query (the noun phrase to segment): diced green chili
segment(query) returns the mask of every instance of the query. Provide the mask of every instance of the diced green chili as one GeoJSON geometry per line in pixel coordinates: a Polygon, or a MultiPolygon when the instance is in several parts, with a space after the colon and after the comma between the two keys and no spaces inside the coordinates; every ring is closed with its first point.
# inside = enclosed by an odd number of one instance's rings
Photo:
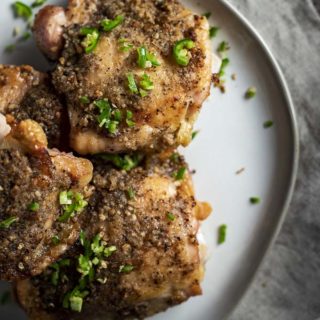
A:
{"type": "Polygon", "coordinates": [[[210,39],[211,39],[217,36],[217,34],[219,30],[219,28],[215,26],[211,26],[213,27],[210,27],[209,31],[209,35],[210,39]]]}
{"type": "Polygon", "coordinates": [[[135,81],[133,73],[129,73],[127,74],[128,86],[129,88],[132,93],[138,94],[139,92],[137,85],[135,81]]]}
{"type": "Polygon", "coordinates": [[[19,17],[23,18],[23,19],[27,20],[32,17],[32,11],[31,7],[27,5],[20,1],[17,1],[13,3],[13,9],[16,16],[19,17]]]}
{"type": "Polygon", "coordinates": [[[12,224],[18,220],[18,218],[16,217],[9,217],[11,218],[7,218],[7,219],[0,222],[0,229],[8,229],[12,224]]]}
{"type": "Polygon", "coordinates": [[[219,227],[218,234],[218,243],[219,245],[223,244],[226,240],[227,227],[228,226],[224,224],[219,227]]]}
{"type": "Polygon", "coordinates": [[[84,39],[81,43],[81,44],[84,48],[86,53],[90,53],[93,52],[97,45],[100,37],[100,34],[98,30],[99,29],[87,27],[84,27],[80,29],[80,34],[86,37],[84,39]]]}
{"type": "Polygon", "coordinates": [[[192,40],[188,39],[183,39],[175,43],[173,50],[173,53],[176,63],[182,66],[186,66],[190,63],[189,51],[187,51],[195,47],[195,43],[192,40]]]}
{"type": "Polygon", "coordinates": [[[47,0],[35,0],[31,5],[32,8],[38,7],[43,5],[47,0]]]}
{"type": "Polygon", "coordinates": [[[124,16],[120,15],[119,15],[115,17],[116,18],[112,20],[108,19],[105,19],[101,21],[101,25],[104,31],[107,32],[111,31],[112,30],[121,24],[124,20],[124,16]]]}

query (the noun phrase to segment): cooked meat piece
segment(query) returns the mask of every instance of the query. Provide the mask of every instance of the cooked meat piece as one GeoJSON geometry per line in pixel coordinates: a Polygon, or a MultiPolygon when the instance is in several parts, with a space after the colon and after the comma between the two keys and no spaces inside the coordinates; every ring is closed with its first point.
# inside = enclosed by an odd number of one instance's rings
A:
{"type": "Polygon", "coordinates": [[[16,67],[14,66],[0,65],[0,112],[3,113],[12,106],[19,104],[29,89],[35,86],[39,85],[42,79],[42,73],[35,71],[31,66],[24,66],[16,67]]]}
{"type": "Polygon", "coordinates": [[[31,120],[26,120],[19,123],[12,123],[11,132],[0,141],[0,276],[0,280],[18,280],[37,275],[56,260],[78,239],[80,230],[81,211],[86,205],[84,198],[88,196],[90,190],[87,186],[92,177],[92,165],[90,161],[74,157],[70,154],[66,154],[47,149],[47,139],[39,124],[31,120]],[[71,214],[70,218],[66,215],[67,211],[71,214]]]}
{"type": "Polygon", "coordinates": [[[59,57],[63,48],[64,43],[63,38],[63,30],[66,25],[81,23],[80,24],[89,22],[91,18],[91,12],[96,10],[96,1],[88,0],[69,0],[68,7],[67,9],[62,7],[49,5],[40,10],[35,20],[33,29],[36,41],[39,48],[50,60],[57,60],[59,57]]]}
{"type": "Polygon", "coordinates": [[[16,66],[0,65],[0,112],[4,114],[11,114],[17,120],[21,120],[30,119],[34,120],[40,124],[48,138],[49,147],[60,147],[62,138],[63,127],[67,126],[63,121],[63,107],[57,96],[47,75],[39,72],[28,66],[16,66]]]}
{"type": "Polygon", "coordinates": [[[94,177],[92,183],[95,189],[88,206],[88,222],[85,226],[85,231],[80,240],[60,261],[50,267],[41,275],[17,284],[16,290],[19,301],[30,317],[37,320],[88,319],[102,320],[111,319],[141,319],[181,303],[190,297],[201,294],[200,282],[203,276],[203,263],[200,259],[197,235],[200,219],[204,219],[209,213],[207,207],[195,201],[191,178],[186,164],[180,156],[176,155],[170,160],[163,160],[154,157],[130,171],[112,169],[104,164],[102,160],[94,160],[94,177]]]}
{"type": "Polygon", "coordinates": [[[34,32],[38,47],[48,58],[53,60],[58,58],[61,50],[63,46],[62,36],[63,32],[63,28],[67,22],[64,8],[48,5],[39,12],[36,19],[34,27],[34,32]],[[42,25],[46,25],[46,30],[41,27],[42,25]]]}
{"type": "Polygon", "coordinates": [[[0,144],[1,144],[3,139],[10,133],[11,129],[11,127],[7,124],[6,117],[0,113],[0,144]]]}
{"type": "MultiPolygon", "coordinates": [[[[192,128],[203,102],[209,94],[210,89],[212,56],[210,50],[208,35],[208,23],[206,18],[195,14],[188,10],[176,0],[161,1],[155,0],[118,0],[96,1],[71,1],[66,13],[66,24],[63,33],[60,28],[58,34],[63,36],[64,40],[48,32],[55,19],[52,7],[43,9],[36,18],[35,33],[39,43],[58,42],[64,44],[57,68],[53,73],[53,82],[58,91],[66,97],[71,125],[71,146],[81,154],[112,153],[131,152],[136,150],[151,151],[188,144],[191,139],[192,128]]],[[[41,49],[46,53],[52,51],[51,47],[41,49]]],[[[62,7],[54,9],[61,13],[62,7]]]]}

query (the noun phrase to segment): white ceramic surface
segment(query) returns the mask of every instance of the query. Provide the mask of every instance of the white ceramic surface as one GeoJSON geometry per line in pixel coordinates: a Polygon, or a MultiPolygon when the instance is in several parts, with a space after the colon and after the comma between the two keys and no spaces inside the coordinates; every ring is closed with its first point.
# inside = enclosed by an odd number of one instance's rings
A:
{"type": "MultiPolygon", "coordinates": [[[[202,296],[194,298],[183,304],[153,318],[155,320],[173,319],[178,320],[220,320],[227,317],[243,295],[280,226],[292,192],[298,156],[297,134],[294,116],[289,96],[281,75],[272,57],[260,38],[243,18],[224,1],[183,1],[199,13],[212,12],[210,23],[221,28],[218,37],[211,42],[214,51],[221,40],[227,40],[232,47],[228,54],[231,63],[227,70],[226,94],[221,94],[218,89],[213,89],[210,97],[204,106],[196,127],[201,131],[189,148],[183,150],[191,167],[197,170],[194,178],[198,199],[209,201],[214,209],[212,216],[203,224],[202,229],[208,245],[208,258],[202,296]],[[217,228],[222,224],[228,224],[227,243],[217,247],[217,228]],[[257,88],[257,96],[251,100],[244,100],[245,89],[253,85],[257,88]],[[259,196],[263,201],[258,205],[251,205],[248,200],[252,196],[259,196]],[[274,120],[274,127],[267,129],[262,128],[265,120],[274,120]],[[237,175],[236,171],[245,167],[243,174],[237,175]],[[238,80],[234,81],[230,77],[235,72],[238,80]]],[[[19,25],[19,21],[13,19],[9,6],[12,0],[1,0],[0,5],[0,63],[28,63],[43,70],[48,67],[44,59],[37,51],[32,41],[22,45],[20,50],[12,54],[2,54],[4,46],[12,41],[11,34],[13,26],[19,25]]],[[[22,312],[13,304],[0,307],[0,319],[7,320],[12,319],[18,320],[26,319],[22,312]]],[[[1,291],[5,290],[6,284],[2,284],[1,291]]]]}

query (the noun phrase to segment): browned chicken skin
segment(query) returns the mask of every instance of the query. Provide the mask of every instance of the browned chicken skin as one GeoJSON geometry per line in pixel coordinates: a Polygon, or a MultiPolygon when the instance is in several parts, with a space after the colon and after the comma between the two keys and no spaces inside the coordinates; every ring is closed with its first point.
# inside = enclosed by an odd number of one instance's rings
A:
{"type": "Polygon", "coordinates": [[[48,76],[35,70],[30,66],[20,66],[0,65],[0,113],[7,115],[11,115],[17,120],[21,120],[32,119],[39,123],[48,138],[49,147],[60,147],[62,138],[63,126],[66,127],[63,115],[64,115],[63,107],[53,88],[48,76]]]}
{"type": "Polygon", "coordinates": [[[71,128],[71,147],[81,154],[94,154],[104,152],[114,153],[129,152],[137,150],[152,151],[189,144],[191,138],[192,128],[203,102],[209,94],[211,78],[211,55],[208,36],[208,23],[206,18],[194,14],[185,8],[176,0],[161,1],[155,0],[115,0],[97,1],[70,1],[69,6],[65,13],[65,28],[61,28],[63,9],[50,7],[42,10],[36,19],[34,31],[41,50],[50,57],[58,57],[56,48],[63,47],[57,68],[53,73],[54,84],[57,90],[67,98],[71,128]],[[108,32],[100,31],[100,37],[96,47],[91,53],[85,53],[82,26],[100,28],[100,22],[104,19],[114,19],[120,16],[124,17],[123,22],[108,32]],[[181,66],[174,60],[173,49],[176,43],[184,39],[192,40],[194,46],[186,53],[190,60],[187,66],[181,66]],[[155,67],[149,60],[142,68],[138,61],[137,48],[145,47],[154,57],[159,65],[155,67]],[[96,103],[104,99],[110,103],[111,115],[107,123],[101,119],[102,110],[96,103]],[[128,78],[129,73],[133,75],[138,89],[130,89],[128,78]],[[152,84],[148,90],[140,91],[146,86],[142,84],[144,77],[148,77],[152,84]],[[53,28],[55,22],[59,27],[53,28]]]}
{"type": "Polygon", "coordinates": [[[94,176],[92,184],[95,189],[87,207],[88,219],[85,229],[86,238],[91,244],[89,251],[84,249],[86,241],[78,242],[59,262],[59,280],[52,285],[57,265],[48,268],[42,275],[18,283],[16,289],[19,301],[30,317],[37,320],[88,319],[104,320],[111,319],[141,319],[180,303],[192,296],[201,294],[200,282],[203,276],[203,263],[200,259],[197,237],[199,218],[204,218],[204,207],[195,201],[190,174],[186,171],[181,181],[173,177],[187,165],[180,156],[176,156],[171,160],[164,160],[154,157],[129,172],[112,169],[100,160],[94,160],[94,176]],[[83,255],[90,257],[92,267],[95,271],[90,283],[88,277],[84,275],[83,255]],[[70,311],[79,305],[79,298],[83,293],[81,312],[70,311]],[[105,250],[101,255],[97,243],[105,250]],[[81,277],[83,286],[78,287],[81,277]],[[75,287],[80,291],[75,293],[75,287]]]}
{"type": "MultiPolygon", "coordinates": [[[[65,212],[65,207],[59,203],[59,193],[72,190],[73,194],[80,193],[85,196],[89,195],[87,186],[92,177],[92,165],[90,161],[79,158],[53,150],[47,149],[47,139],[41,127],[35,122],[31,120],[27,120],[17,123],[11,121],[11,131],[8,135],[8,129],[0,138],[0,272],[0,280],[19,280],[39,274],[49,265],[57,259],[77,240],[80,230],[80,211],[73,215],[66,221],[61,219],[65,212]]],[[[1,126],[7,126],[2,115],[0,115],[1,126]]]]}

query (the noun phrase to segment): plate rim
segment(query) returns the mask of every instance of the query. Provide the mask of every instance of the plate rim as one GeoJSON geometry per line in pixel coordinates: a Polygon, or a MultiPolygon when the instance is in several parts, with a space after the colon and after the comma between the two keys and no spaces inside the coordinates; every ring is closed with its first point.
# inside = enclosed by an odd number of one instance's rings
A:
{"type": "Polygon", "coordinates": [[[279,214],[276,226],[272,232],[270,238],[267,242],[266,247],[259,262],[256,267],[249,280],[244,287],[242,294],[237,297],[236,301],[229,311],[225,315],[224,319],[228,319],[235,311],[236,309],[247,294],[263,264],[271,250],[278,236],[285,221],[293,196],[298,175],[300,152],[300,136],[298,126],[296,109],[294,105],[288,85],[282,70],[277,60],[268,45],[257,30],[245,16],[232,4],[227,0],[215,0],[236,17],[244,26],[253,38],[257,41],[264,52],[274,72],[276,78],[280,85],[280,88],[283,93],[286,104],[285,108],[290,120],[293,152],[291,163],[292,168],[285,197],[283,201],[282,208],[279,214]]]}

